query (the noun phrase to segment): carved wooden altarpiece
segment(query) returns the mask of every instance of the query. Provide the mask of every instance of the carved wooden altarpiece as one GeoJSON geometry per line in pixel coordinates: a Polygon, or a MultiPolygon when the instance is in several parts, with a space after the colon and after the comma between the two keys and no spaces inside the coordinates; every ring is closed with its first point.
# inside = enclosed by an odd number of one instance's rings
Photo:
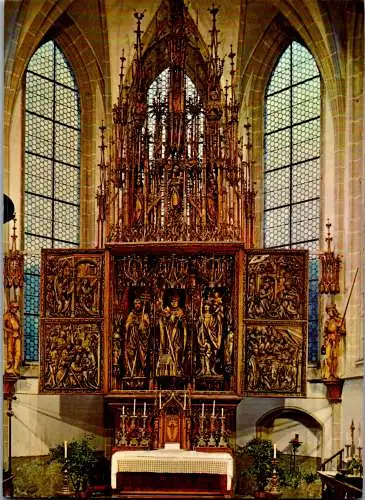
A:
{"type": "Polygon", "coordinates": [[[223,449],[234,444],[237,406],[244,396],[301,396],[305,395],[308,267],[308,252],[300,250],[253,250],[255,199],[250,125],[246,124],[246,143],[238,137],[238,111],[233,50],[229,55],[231,81],[223,88],[220,82],[224,64],[218,55],[217,7],[211,8],[212,24],[210,44],[202,50],[204,41],[182,0],[166,1],[162,3],[148,29],[149,46],[143,47],[141,24],[143,14],[135,13],[137,24],[133,72],[126,74],[122,55],[118,99],[113,109],[113,123],[108,147],[106,127],[101,125],[100,181],[97,192],[97,250],[48,250],[42,252],[40,346],[41,360],[40,388],[43,393],[104,393],[107,429],[111,429],[112,446],[124,449],[159,448],[168,443],[179,443],[183,449],[223,449]],[[167,89],[158,78],[154,94],[149,92],[149,85],[168,67],[167,89]],[[187,76],[195,72],[196,94],[187,89],[187,76]]]}

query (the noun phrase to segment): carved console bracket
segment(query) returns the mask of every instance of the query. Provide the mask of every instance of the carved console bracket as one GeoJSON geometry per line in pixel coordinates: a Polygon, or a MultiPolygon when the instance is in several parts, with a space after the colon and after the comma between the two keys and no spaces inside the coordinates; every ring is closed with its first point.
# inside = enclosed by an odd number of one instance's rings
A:
{"type": "Polygon", "coordinates": [[[330,403],[340,403],[342,400],[342,392],[344,381],[343,379],[338,378],[334,378],[332,379],[322,379],[322,381],[325,385],[327,388],[327,398],[330,403]]]}

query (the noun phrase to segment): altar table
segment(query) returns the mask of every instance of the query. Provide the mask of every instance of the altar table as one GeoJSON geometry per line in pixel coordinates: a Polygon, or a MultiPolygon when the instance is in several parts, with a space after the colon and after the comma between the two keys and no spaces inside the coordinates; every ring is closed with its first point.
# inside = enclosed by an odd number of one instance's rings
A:
{"type": "Polygon", "coordinates": [[[208,476],[206,475],[224,476],[226,487],[224,493],[228,493],[232,490],[233,467],[233,458],[230,453],[224,452],[203,452],[184,450],[159,449],[157,450],[125,450],[117,451],[112,455],[111,466],[111,483],[112,489],[117,489],[117,473],[137,473],[146,474],[146,479],[151,477],[151,474],[160,474],[160,475],[183,478],[182,474],[199,474],[203,478],[208,476]]]}

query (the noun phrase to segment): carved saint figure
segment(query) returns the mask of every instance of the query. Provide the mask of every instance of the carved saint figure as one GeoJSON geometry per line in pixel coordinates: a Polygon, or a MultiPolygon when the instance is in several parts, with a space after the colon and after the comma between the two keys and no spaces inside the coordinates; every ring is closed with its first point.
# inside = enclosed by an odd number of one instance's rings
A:
{"type": "Polygon", "coordinates": [[[200,348],[201,369],[198,375],[203,375],[207,376],[216,375],[215,367],[217,359],[217,353],[221,346],[223,327],[223,320],[224,316],[222,299],[216,290],[207,301],[204,302],[198,333],[198,341],[200,348]]]}
{"type": "Polygon", "coordinates": [[[233,360],[234,338],[234,332],[230,330],[227,335],[224,345],[224,364],[225,372],[228,373],[233,373],[233,360]]]}
{"type": "Polygon", "coordinates": [[[97,283],[96,279],[91,279],[88,277],[84,277],[78,285],[78,302],[82,310],[87,313],[92,315],[96,314],[97,310],[96,303],[96,291],[97,283]]]}
{"type": "Polygon", "coordinates": [[[338,378],[338,369],[339,347],[341,337],[345,335],[346,332],[343,319],[337,310],[336,305],[334,304],[326,307],[326,312],[328,317],[324,325],[324,335],[323,344],[320,351],[325,355],[325,358],[322,367],[322,378],[338,378]]]}
{"type": "Polygon", "coordinates": [[[290,276],[286,275],[282,290],[281,291],[278,296],[278,309],[280,312],[280,317],[287,319],[300,319],[300,299],[298,290],[290,276]]]}
{"type": "Polygon", "coordinates": [[[182,205],[182,198],[183,176],[177,164],[173,168],[172,177],[169,182],[170,186],[170,197],[171,209],[173,213],[181,211],[182,205]]]}
{"type": "Polygon", "coordinates": [[[21,349],[21,328],[19,316],[19,306],[16,301],[12,301],[9,305],[8,309],[4,315],[3,322],[4,320],[4,329],[7,346],[6,357],[6,373],[9,374],[19,375],[22,354],[21,349]]]}
{"type": "Polygon", "coordinates": [[[207,190],[207,214],[208,220],[211,224],[216,225],[217,221],[217,189],[215,183],[213,174],[211,173],[209,176],[207,190]]]}
{"type": "Polygon", "coordinates": [[[133,222],[134,224],[138,224],[142,223],[143,213],[144,208],[143,187],[141,181],[138,181],[138,183],[135,195],[135,205],[133,217],[133,222]]]}
{"type": "Polygon", "coordinates": [[[160,330],[160,354],[158,366],[158,375],[170,375],[174,376],[183,374],[183,367],[185,359],[185,351],[187,343],[187,326],[184,308],[180,307],[180,296],[175,292],[170,298],[167,307],[162,310],[159,322],[160,330]]]}
{"type": "Polygon", "coordinates": [[[149,316],[145,311],[145,302],[140,298],[136,298],[134,301],[134,306],[132,310],[129,314],[126,321],[125,326],[126,333],[125,338],[125,360],[126,376],[133,377],[141,377],[145,376],[147,361],[147,354],[150,329],[150,321],[149,316]]]}

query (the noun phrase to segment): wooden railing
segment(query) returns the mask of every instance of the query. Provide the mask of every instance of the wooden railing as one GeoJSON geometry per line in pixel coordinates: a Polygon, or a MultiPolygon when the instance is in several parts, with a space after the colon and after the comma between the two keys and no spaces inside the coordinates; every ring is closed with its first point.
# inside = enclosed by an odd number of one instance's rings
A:
{"type": "MultiPolygon", "coordinates": [[[[362,497],[362,489],[351,484],[347,482],[346,476],[342,476],[341,474],[320,471],[319,473],[322,483],[322,500],[354,500],[362,497]]],[[[357,478],[361,484],[361,478],[357,478]]]]}
{"type": "Polygon", "coordinates": [[[341,470],[343,467],[343,460],[344,448],[342,448],[330,457],[322,462],[320,470],[322,471],[331,470],[341,470]],[[333,462],[337,457],[337,464],[334,466],[333,462]]]}

